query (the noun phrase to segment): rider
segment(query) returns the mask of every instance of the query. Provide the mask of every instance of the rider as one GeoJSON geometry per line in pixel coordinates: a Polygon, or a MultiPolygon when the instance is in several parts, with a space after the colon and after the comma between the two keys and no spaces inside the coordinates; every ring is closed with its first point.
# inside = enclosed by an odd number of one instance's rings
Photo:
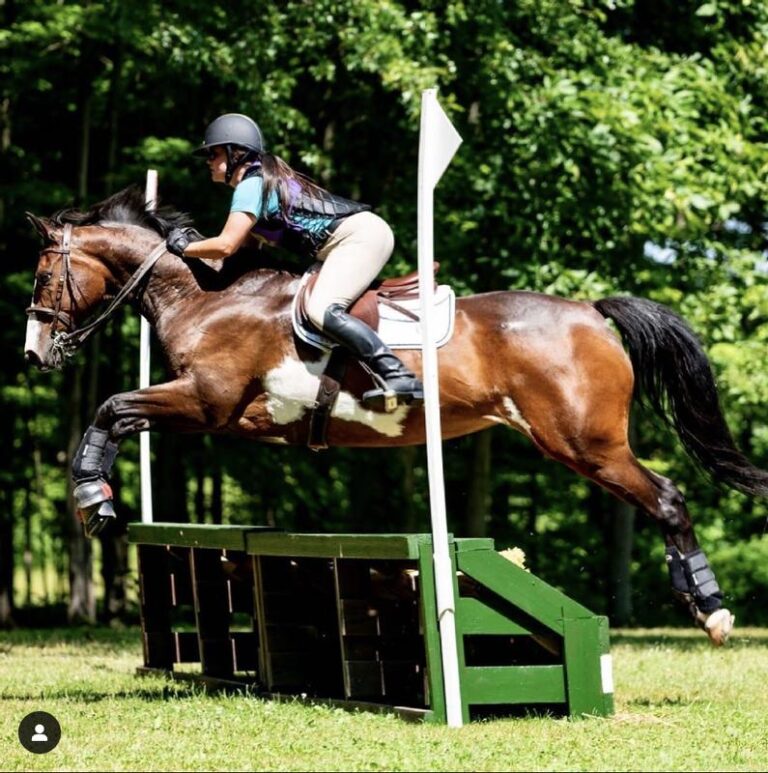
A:
{"type": "Polygon", "coordinates": [[[228,218],[219,236],[195,241],[199,237],[191,228],[174,228],[167,237],[168,251],[185,258],[222,259],[234,253],[251,233],[297,254],[317,259],[323,264],[307,305],[307,312],[312,323],[333,341],[345,347],[382,379],[386,387],[367,391],[363,396],[363,405],[381,408],[385,391],[394,391],[398,404],[420,404],[423,400],[423,386],[368,325],[347,313],[347,309],[368,287],[377,276],[393,252],[394,240],[391,228],[366,205],[333,195],[291,168],[287,163],[265,149],[261,131],[253,120],[242,114],[224,114],[207,126],[203,142],[194,153],[206,157],[213,181],[224,183],[235,189],[228,218]]]}

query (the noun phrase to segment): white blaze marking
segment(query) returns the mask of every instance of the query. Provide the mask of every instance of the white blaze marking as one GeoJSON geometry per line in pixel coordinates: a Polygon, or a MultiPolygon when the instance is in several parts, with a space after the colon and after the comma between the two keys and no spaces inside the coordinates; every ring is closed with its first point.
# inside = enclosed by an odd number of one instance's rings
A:
{"type": "MultiPolygon", "coordinates": [[[[286,357],[280,365],[269,372],[264,379],[264,385],[267,392],[267,409],[276,424],[284,425],[297,421],[315,405],[319,384],[319,378],[326,366],[330,354],[325,354],[319,361],[306,363],[286,357]]],[[[363,424],[384,435],[391,437],[397,437],[403,433],[403,423],[408,411],[407,406],[399,406],[393,413],[385,414],[364,409],[350,393],[341,390],[331,416],[336,419],[363,424]]]]}
{"type": "Polygon", "coordinates": [[[40,350],[38,349],[39,341],[41,334],[42,322],[30,318],[27,323],[24,351],[32,351],[39,355],[41,354],[40,350]]]}
{"type": "Polygon", "coordinates": [[[525,420],[520,411],[514,402],[510,397],[504,397],[502,402],[507,413],[507,417],[510,422],[524,429],[526,433],[530,433],[531,429],[530,424],[525,420]]]}

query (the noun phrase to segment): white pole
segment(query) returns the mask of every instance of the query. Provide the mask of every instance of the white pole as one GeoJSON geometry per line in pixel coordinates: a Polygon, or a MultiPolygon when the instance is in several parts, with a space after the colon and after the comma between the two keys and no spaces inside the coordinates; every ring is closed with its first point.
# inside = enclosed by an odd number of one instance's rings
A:
{"type": "MultiPolygon", "coordinates": [[[[151,523],[153,519],[150,444],[150,435],[148,431],[140,432],[140,476],[141,498],[141,519],[143,523],[151,523]]],[[[150,382],[150,326],[147,320],[141,316],[140,339],[139,382],[139,388],[148,387],[150,382]]],[[[158,179],[156,170],[148,169],[146,178],[145,199],[146,208],[150,210],[154,209],[157,197],[158,179]]]]}
{"type": "Polygon", "coordinates": [[[433,190],[462,140],[437,102],[436,89],[422,91],[418,179],[418,261],[421,310],[427,453],[438,618],[441,642],[443,674],[448,725],[452,727],[463,726],[455,616],[454,579],[448,537],[443,468],[439,392],[438,360],[433,315],[433,256],[433,190]]]}

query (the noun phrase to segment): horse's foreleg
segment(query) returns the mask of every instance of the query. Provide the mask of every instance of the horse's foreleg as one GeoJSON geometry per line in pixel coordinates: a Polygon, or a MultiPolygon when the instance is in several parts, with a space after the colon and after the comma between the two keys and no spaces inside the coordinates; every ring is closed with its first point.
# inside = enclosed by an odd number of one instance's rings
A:
{"type": "Polygon", "coordinates": [[[132,434],[158,426],[165,426],[188,431],[198,431],[206,428],[206,417],[190,380],[180,379],[173,382],[156,385],[143,389],[111,396],[97,410],[93,425],[87,429],[72,462],[72,478],[75,485],[74,496],[87,537],[92,537],[100,532],[116,518],[112,500],[112,490],[108,483],[120,440],[132,434]]]}

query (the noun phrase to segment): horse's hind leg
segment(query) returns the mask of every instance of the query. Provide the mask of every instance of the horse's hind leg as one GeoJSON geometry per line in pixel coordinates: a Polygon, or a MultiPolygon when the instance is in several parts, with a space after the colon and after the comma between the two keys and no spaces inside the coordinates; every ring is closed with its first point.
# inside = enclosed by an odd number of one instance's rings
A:
{"type": "MultiPolygon", "coordinates": [[[[637,461],[626,443],[606,455],[602,453],[598,466],[582,472],[620,498],[638,506],[653,518],[659,525],[666,541],[666,560],[673,592],[688,608],[696,622],[702,626],[714,644],[720,645],[725,642],[733,626],[733,617],[728,610],[723,608],[723,595],[704,554],[697,541],[691,519],[681,492],[670,480],[645,468],[637,461]]],[[[584,463],[584,454],[579,462],[584,463]]]]}
{"type": "Polygon", "coordinates": [[[542,435],[538,433],[536,439],[544,451],[581,474],[593,480],[621,499],[639,507],[657,522],[664,536],[667,547],[666,558],[673,592],[688,608],[697,623],[702,626],[714,644],[719,646],[725,642],[733,626],[733,617],[722,605],[722,594],[706,558],[697,541],[690,516],[681,493],[671,481],[645,468],[637,461],[619,427],[614,437],[607,437],[605,432],[589,433],[589,427],[582,426],[578,439],[568,439],[556,432],[542,435]]]}

